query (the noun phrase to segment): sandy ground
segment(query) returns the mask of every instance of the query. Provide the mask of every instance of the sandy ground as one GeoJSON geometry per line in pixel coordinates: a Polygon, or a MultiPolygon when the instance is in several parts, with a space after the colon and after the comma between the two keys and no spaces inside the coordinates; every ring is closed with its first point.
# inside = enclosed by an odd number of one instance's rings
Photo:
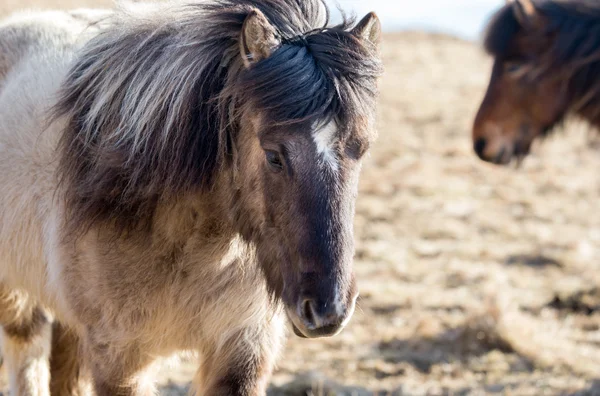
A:
{"type": "MultiPolygon", "coordinates": [[[[600,395],[600,215],[597,208],[600,195],[600,140],[582,123],[570,122],[565,129],[537,147],[520,169],[499,168],[479,162],[471,152],[470,125],[486,84],[491,62],[476,45],[443,36],[420,33],[387,34],[383,53],[387,70],[382,82],[379,139],[365,165],[357,208],[356,229],[357,243],[356,270],[361,286],[360,307],[348,328],[334,339],[311,341],[291,337],[273,380],[272,395],[565,395],[600,395]]],[[[162,370],[163,395],[182,395],[194,369],[192,361],[162,370]]],[[[26,5],[20,0],[1,0],[0,13],[26,5]]],[[[65,6],[82,5],[86,2],[58,0],[65,6]]],[[[31,0],[26,4],[45,4],[31,0]]]]}

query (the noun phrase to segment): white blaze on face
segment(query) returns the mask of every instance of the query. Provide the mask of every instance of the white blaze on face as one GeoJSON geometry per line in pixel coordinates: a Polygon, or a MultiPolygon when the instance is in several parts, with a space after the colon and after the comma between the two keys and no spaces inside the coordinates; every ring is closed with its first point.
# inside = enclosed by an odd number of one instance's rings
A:
{"type": "Polygon", "coordinates": [[[317,152],[320,156],[321,161],[333,171],[337,173],[339,166],[335,151],[337,128],[336,122],[332,121],[326,125],[315,130],[312,134],[313,139],[317,148],[317,152]]]}

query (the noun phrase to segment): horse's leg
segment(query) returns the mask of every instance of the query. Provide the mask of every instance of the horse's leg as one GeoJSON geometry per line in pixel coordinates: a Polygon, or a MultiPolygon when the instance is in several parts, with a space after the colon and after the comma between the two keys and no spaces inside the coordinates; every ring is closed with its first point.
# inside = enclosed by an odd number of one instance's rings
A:
{"type": "MultiPolygon", "coordinates": [[[[279,323],[273,323],[262,328],[249,328],[230,338],[221,340],[216,344],[221,346],[216,350],[214,345],[202,349],[202,364],[196,376],[194,383],[197,395],[234,396],[265,396],[270,377],[283,340],[283,326],[279,323]]],[[[275,318],[271,321],[277,321],[281,318],[275,318]]]]}
{"type": "Polygon", "coordinates": [[[52,347],[50,361],[50,374],[51,372],[50,392],[52,396],[61,396],[65,395],[76,396],[90,395],[92,390],[89,376],[82,364],[82,356],[79,337],[71,330],[65,327],[58,322],[54,322],[52,332],[52,347]]]}
{"type": "Polygon", "coordinates": [[[3,352],[8,372],[11,394],[21,396],[49,396],[49,356],[51,348],[51,322],[44,309],[23,292],[0,288],[0,323],[3,327],[3,352]]]}

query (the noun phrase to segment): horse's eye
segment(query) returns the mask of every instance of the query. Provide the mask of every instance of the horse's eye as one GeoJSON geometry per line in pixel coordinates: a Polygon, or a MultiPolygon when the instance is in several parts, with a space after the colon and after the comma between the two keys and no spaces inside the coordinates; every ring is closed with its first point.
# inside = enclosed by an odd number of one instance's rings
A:
{"type": "Polygon", "coordinates": [[[275,151],[267,150],[266,153],[266,158],[267,162],[272,170],[276,172],[278,172],[282,171],[284,166],[283,163],[282,159],[279,153],[275,151]]]}
{"type": "Polygon", "coordinates": [[[516,62],[507,62],[506,64],[505,62],[504,68],[505,72],[510,73],[516,73],[520,69],[522,65],[520,63],[516,62]]]}

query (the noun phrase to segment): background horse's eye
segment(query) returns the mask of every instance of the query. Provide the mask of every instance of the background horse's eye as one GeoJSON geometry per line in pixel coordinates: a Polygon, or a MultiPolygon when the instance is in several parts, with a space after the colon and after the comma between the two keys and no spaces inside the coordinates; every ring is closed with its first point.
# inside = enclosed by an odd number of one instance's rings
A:
{"type": "Polygon", "coordinates": [[[283,162],[279,153],[275,151],[267,150],[266,153],[266,158],[268,163],[272,170],[278,172],[282,170],[283,170],[283,162]]]}
{"type": "Polygon", "coordinates": [[[520,63],[514,62],[508,62],[504,64],[504,68],[505,72],[510,73],[516,73],[520,69],[522,65],[520,63]]]}

